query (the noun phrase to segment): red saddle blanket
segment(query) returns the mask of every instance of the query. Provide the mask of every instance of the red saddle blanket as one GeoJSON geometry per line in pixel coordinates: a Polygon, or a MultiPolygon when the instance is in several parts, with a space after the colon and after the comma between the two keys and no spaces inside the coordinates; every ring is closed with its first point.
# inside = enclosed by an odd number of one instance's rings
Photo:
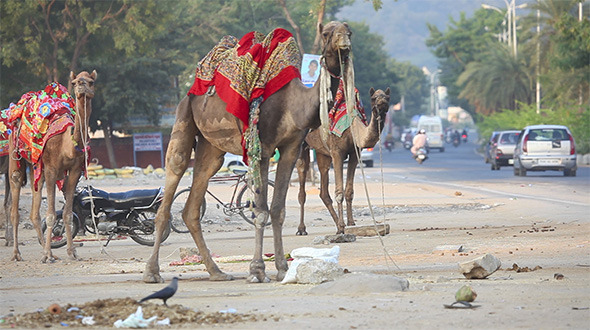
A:
{"type": "Polygon", "coordinates": [[[201,95],[205,94],[210,86],[214,86],[219,96],[227,104],[225,109],[241,120],[245,126],[244,133],[249,123],[249,111],[250,103],[255,99],[261,96],[264,100],[295,78],[302,78],[299,70],[301,63],[301,56],[295,40],[290,32],[278,27],[266,36],[255,31],[248,33],[238,42],[234,36],[226,36],[201,60],[197,66],[194,84],[187,94],[201,95]]]}
{"type": "MultiPolygon", "coordinates": [[[[340,137],[341,137],[345,130],[349,128],[352,124],[352,118],[347,115],[347,110],[344,89],[342,80],[341,80],[334,100],[334,104],[329,113],[330,123],[330,132],[340,137]]],[[[357,116],[366,126],[368,125],[365,112],[359,94],[358,89],[355,88],[355,93],[354,116],[357,116]]]]}
{"type": "Polygon", "coordinates": [[[16,104],[12,103],[8,109],[3,110],[0,116],[0,132],[2,140],[0,144],[0,156],[8,154],[8,143],[15,143],[18,155],[33,164],[35,190],[43,168],[41,157],[46,142],[52,137],[63,132],[69,127],[74,125],[75,102],[65,87],[57,82],[53,82],[40,91],[25,93],[16,104]]]}

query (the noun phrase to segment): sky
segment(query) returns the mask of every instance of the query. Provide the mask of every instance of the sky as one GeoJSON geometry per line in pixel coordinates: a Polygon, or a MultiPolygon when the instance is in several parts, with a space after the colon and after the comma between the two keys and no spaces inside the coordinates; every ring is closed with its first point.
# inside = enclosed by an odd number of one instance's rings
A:
{"type": "MultiPolygon", "coordinates": [[[[424,43],[429,35],[427,23],[437,26],[441,32],[445,30],[451,16],[457,21],[461,12],[465,12],[467,17],[471,17],[474,11],[480,8],[483,3],[505,10],[507,6],[503,0],[383,0],[383,8],[376,13],[370,0],[356,0],[353,5],[342,9],[337,16],[338,20],[364,22],[368,24],[371,32],[380,34],[384,37],[386,51],[399,62],[404,62],[408,61],[417,66],[421,67],[425,66],[432,72],[438,67],[437,60],[424,43]]],[[[523,4],[526,0],[516,0],[517,5],[523,4]]]]}

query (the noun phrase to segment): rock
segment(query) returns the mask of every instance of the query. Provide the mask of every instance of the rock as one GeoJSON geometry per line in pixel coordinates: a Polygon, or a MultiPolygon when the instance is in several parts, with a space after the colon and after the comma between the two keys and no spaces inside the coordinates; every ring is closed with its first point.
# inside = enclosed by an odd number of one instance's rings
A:
{"type": "Polygon", "coordinates": [[[338,234],[336,235],[335,235],[316,236],[313,241],[313,244],[320,244],[341,243],[345,243],[352,242],[356,241],[356,236],[352,234],[338,234]]]}
{"type": "Polygon", "coordinates": [[[296,279],[297,283],[304,284],[320,284],[328,281],[332,281],[338,277],[342,276],[344,274],[344,270],[338,264],[318,259],[316,259],[300,264],[297,268],[296,279]]]}
{"type": "Polygon", "coordinates": [[[367,273],[350,273],[339,277],[333,281],[321,284],[310,290],[310,293],[327,294],[341,294],[370,293],[375,293],[394,292],[405,291],[409,289],[409,281],[406,279],[391,275],[386,275],[367,273]]]}
{"type": "Polygon", "coordinates": [[[500,268],[501,264],[500,260],[494,256],[490,254],[486,254],[486,255],[472,260],[460,263],[459,266],[460,270],[467,279],[483,279],[487,277],[493,273],[500,268]]]}
{"type": "Polygon", "coordinates": [[[352,234],[358,236],[370,237],[379,235],[382,236],[389,234],[390,230],[389,224],[379,224],[377,225],[356,226],[346,227],[345,230],[345,234],[352,234]]]}
{"type": "Polygon", "coordinates": [[[456,253],[465,251],[462,245],[442,245],[435,247],[435,249],[431,252],[434,253],[444,253],[446,252],[451,253],[456,253]]]}
{"type": "Polygon", "coordinates": [[[186,248],[181,247],[179,250],[180,259],[182,259],[193,256],[194,255],[201,255],[196,247],[186,248]]]}
{"type": "Polygon", "coordinates": [[[456,300],[456,301],[460,301],[473,302],[477,296],[476,292],[468,285],[463,285],[457,292],[455,296],[456,300]]]}

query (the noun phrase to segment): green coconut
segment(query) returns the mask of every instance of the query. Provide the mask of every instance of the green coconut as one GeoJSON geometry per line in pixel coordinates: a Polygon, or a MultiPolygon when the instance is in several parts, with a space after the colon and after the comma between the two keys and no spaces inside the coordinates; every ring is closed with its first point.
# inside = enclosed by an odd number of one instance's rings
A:
{"type": "Polygon", "coordinates": [[[465,285],[459,289],[455,295],[456,301],[461,301],[472,302],[476,299],[477,295],[475,291],[468,285],[465,285]]]}

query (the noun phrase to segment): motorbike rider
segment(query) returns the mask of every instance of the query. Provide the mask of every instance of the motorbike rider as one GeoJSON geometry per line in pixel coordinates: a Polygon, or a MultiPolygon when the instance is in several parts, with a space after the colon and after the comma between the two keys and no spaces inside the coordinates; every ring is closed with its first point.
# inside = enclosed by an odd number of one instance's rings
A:
{"type": "Polygon", "coordinates": [[[413,156],[415,159],[418,150],[421,148],[426,146],[427,140],[426,132],[424,129],[420,129],[413,139],[413,144],[410,150],[411,150],[413,156]]]}

